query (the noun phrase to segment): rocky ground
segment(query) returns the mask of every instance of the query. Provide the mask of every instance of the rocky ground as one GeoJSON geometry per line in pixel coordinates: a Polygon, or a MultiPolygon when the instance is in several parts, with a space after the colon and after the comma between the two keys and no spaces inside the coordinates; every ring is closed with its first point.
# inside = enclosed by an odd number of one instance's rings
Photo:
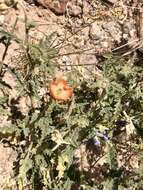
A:
{"type": "MultiPolygon", "coordinates": [[[[71,65],[84,65],[86,69],[82,72],[88,72],[89,76],[91,72],[98,72],[96,66],[99,60],[99,55],[108,52],[119,53],[124,56],[133,52],[137,49],[141,50],[143,37],[143,24],[142,26],[143,18],[142,0],[61,0],[23,0],[17,1],[13,0],[0,0],[0,29],[4,29],[11,32],[15,23],[16,25],[13,32],[21,39],[25,39],[25,23],[26,19],[30,23],[35,23],[35,27],[30,32],[30,39],[35,43],[41,39],[45,35],[52,35],[53,42],[60,51],[60,60],[58,57],[57,62],[61,67],[61,70],[65,64],[67,69],[71,69],[71,65]]],[[[0,182],[1,186],[0,189],[8,189],[7,184],[10,184],[10,179],[12,175],[12,164],[16,157],[16,153],[11,149],[0,145],[0,182]]],[[[15,42],[9,46],[6,56],[3,58],[4,52],[5,50],[4,45],[0,44],[0,59],[5,61],[3,63],[10,64],[13,68],[14,64],[14,60],[19,53],[19,47],[15,42]]],[[[10,93],[11,99],[17,95],[17,91],[15,89],[15,82],[10,73],[6,72],[3,80],[12,88],[6,93],[10,93]]],[[[21,104],[19,106],[22,112],[26,112],[27,106],[27,100],[24,98],[20,100],[21,104]]],[[[3,127],[8,121],[6,117],[0,115],[0,127],[3,127]]],[[[0,93],[1,97],[3,95],[1,91],[0,93]]]]}

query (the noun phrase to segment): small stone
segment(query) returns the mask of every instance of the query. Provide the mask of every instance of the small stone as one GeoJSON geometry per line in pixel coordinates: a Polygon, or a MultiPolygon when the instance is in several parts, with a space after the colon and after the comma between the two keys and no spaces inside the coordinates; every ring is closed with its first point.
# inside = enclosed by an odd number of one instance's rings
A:
{"type": "Polygon", "coordinates": [[[106,40],[105,42],[102,43],[103,47],[108,48],[109,44],[106,40]]]}
{"type": "Polygon", "coordinates": [[[69,15],[74,16],[72,17],[76,17],[79,16],[82,12],[82,10],[80,6],[72,5],[71,5],[68,10],[69,15]]]}
{"type": "Polygon", "coordinates": [[[103,39],[105,37],[105,33],[100,24],[96,22],[94,22],[91,26],[89,31],[89,35],[91,39],[96,40],[103,39]]]}
{"type": "Polygon", "coordinates": [[[61,15],[65,13],[66,12],[66,8],[67,2],[70,0],[36,0],[36,2],[43,6],[43,7],[48,8],[57,15],[61,15]]]}
{"type": "Polygon", "coordinates": [[[7,10],[9,7],[4,3],[0,3],[0,12],[7,10]]]}
{"type": "Polygon", "coordinates": [[[80,64],[83,64],[84,68],[88,68],[83,70],[84,74],[84,78],[85,76],[88,80],[91,76],[91,73],[94,73],[95,75],[95,69],[98,62],[96,55],[92,54],[84,54],[80,56],[79,61],[80,64]]]}
{"type": "Polygon", "coordinates": [[[81,7],[83,6],[83,0],[77,0],[77,5],[81,7]]]}
{"type": "Polygon", "coordinates": [[[3,16],[5,15],[0,15],[0,25],[3,25],[5,17],[3,16]]]}
{"type": "Polygon", "coordinates": [[[80,63],[84,65],[85,63],[85,65],[89,64],[89,67],[91,64],[93,69],[93,66],[97,64],[98,62],[97,57],[93,54],[84,54],[82,55],[81,55],[80,59],[80,63]]]}
{"type": "Polygon", "coordinates": [[[117,0],[105,0],[108,2],[112,4],[114,4],[118,2],[117,0]]]}
{"type": "Polygon", "coordinates": [[[84,15],[87,15],[91,13],[91,8],[92,8],[89,2],[85,1],[83,1],[83,11],[84,15]]]}
{"type": "Polygon", "coordinates": [[[109,34],[112,38],[113,41],[115,41],[119,43],[121,42],[122,34],[121,29],[118,23],[116,23],[112,21],[111,22],[103,23],[102,28],[103,26],[104,31],[109,34]]]}

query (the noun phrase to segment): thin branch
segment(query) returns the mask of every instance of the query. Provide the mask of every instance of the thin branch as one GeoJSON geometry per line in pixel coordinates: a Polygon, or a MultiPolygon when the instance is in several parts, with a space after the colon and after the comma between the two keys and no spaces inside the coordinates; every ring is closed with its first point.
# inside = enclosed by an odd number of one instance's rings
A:
{"type": "Polygon", "coordinates": [[[65,54],[60,54],[50,57],[51,58],[61,57],[64,56],[78,54],[82,54],[82,53],[87,51],[94,50],[94,48],[91,48],[87,49],[74,52],[64,53],[65,54]]]}
{"type": "Polygon", "coordinates": [[[113,49],[112,52],[116,51],[124,47],[128,46],[128,45],[139,41],[139,39],[135,39],[135,40],[129,42],[118,47],[113,49]]]}
{"type": "Polygon", "coordinates": [[[88,66],[95,65],[95,63],[91,63],[93,64],[72,64],[68,65],[60,64],[55,64],[55,66],[59,66],[64,67],[69,66],[73,67],[74,66],[88,66]]]}

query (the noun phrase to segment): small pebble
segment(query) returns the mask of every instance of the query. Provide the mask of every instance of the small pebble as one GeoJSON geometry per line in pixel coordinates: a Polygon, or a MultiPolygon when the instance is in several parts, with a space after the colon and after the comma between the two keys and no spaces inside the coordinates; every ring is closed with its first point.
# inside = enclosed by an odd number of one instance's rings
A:
{"type": "Polygon", "coordinates": [[[112,4],[114,4],[118,2],[117,0],[105,0],[108,2],[112,4]]]}
{"type": "Polygon", "coordinates": [[[82,12],[82,10],[80,6],[72,5],[69,7],[68,13],[70,13],[68,14],[74,17],[80,16],[80,15],[82,12]]]}
{"type": "Polygon", "coordinates": [[[101,26],[102,25],[100,25],[96,22],[94,22],[91,26],[89,33],[90,38],[94,40],[104,39],[103,38],[105,37],[105,33],[101,26]]]}
{"type": "Polygon", "coordinates": [[[0,25],[3,25],[4,21],[4,17],[5,19],[4,15],[0,15],[0,25]]]}

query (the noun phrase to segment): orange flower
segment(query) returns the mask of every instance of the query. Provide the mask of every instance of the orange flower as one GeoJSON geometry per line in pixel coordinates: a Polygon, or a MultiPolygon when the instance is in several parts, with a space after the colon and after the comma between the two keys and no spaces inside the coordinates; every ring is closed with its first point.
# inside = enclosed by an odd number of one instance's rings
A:
{"type": "Polygon", "coordinates": [[[62,101],[68,101],[71,97],[73,93],[73,88],[69,86],[69,85],[66,80],[62,79],[54,79],[50,84],[49,90],[50,88],[50,93],[51,97],[55,99],[55,100],[62,101]]]}

